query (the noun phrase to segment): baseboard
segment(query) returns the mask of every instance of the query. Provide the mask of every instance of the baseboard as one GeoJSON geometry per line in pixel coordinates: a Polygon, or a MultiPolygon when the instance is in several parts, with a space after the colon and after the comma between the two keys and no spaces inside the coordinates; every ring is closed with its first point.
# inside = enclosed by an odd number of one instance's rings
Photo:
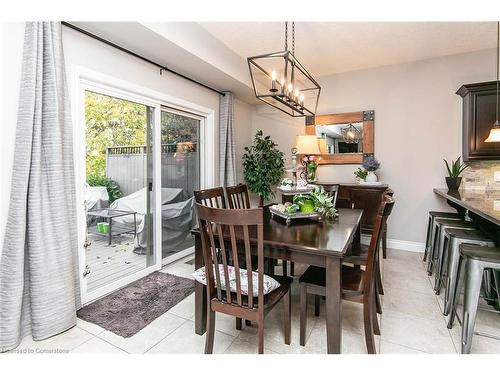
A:
{"type": "MultiPolygon", "coordinates": [[[[425,247],[424,243],[391,239],[387,238],[387,248],[405,251],[416,252],[424,252],[425,247]]],[[[361,235],[361,244],[369,244],[370,240],[370,236],[366,235],[361,235]]]]}

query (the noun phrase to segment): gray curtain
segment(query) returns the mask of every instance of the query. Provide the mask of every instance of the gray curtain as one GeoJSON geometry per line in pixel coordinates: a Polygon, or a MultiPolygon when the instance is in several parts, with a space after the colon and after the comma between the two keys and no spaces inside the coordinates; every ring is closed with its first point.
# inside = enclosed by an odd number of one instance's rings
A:
{"type": "Polygon", "coordinates": [[[220,96],[219,123],[220,153],[219,161],[220,169],[220,184],[223,186],[231,186],[236,184],[236,180],[235,151],[233,129],[233,94],[230,92],[225,92],[225,96],[220,96]]]}
{"type": "Polygon", "coordinates": [[[0,264],[0,351],[5,351],[16,347],[25,335],[32,334],[34,340],[41,340],[67,330],[76,324],[76,308],[80,304],[79,297],[76,229],[75,183],[73,157],[72,134],[68,93],[66,87],[60,23],[40,22],[28,22],[25,31],[23,65],[18,113],[11,197],[4,244],[0,264]]]}

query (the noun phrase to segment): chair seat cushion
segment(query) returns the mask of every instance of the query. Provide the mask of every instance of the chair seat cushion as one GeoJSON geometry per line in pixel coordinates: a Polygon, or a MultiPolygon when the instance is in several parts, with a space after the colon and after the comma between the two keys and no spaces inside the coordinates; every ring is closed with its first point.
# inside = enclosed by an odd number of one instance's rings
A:
{"type": "MultiPolygon", "coordinates": [[[[263,281],[263,293],[267,294],[280,287],[280,283],[273,278],[264,274],[263,281]]],[[[248,295],[248,283],[247,270],[239,268],[241,291],[241,295],[248,295]]],[[[235,266],[228,266],[228,273],[231,292],[237,292],[236,271],[235,266]]],[[[205,285],[207,284],[206,278],[205,267],[202,267],[191,274],[195,280],[205,285]]],[[[252,271],[252,277],[253,295],[258,296],[258,272],[252,271]]],[[[222,289],[225,289],[224,266],[220,264],[219,269],[222,289]]],[[[215,281],[215,265],[213,265],[214,269],[214,283],[215,281]]]]}

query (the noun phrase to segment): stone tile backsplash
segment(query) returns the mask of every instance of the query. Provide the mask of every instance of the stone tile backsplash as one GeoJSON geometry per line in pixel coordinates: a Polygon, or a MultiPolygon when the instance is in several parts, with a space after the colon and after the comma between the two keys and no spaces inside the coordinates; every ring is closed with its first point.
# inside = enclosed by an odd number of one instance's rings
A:
{"type": "Polygon", "coordinates": [[[494,171],[500,171],[500,161],[471,161],[468,168],[463,172],[463,179],[462,184],[463,188],[467,189],[488,190],[500,190],[500,182],[495,182],[494,177],[494,171]]]}

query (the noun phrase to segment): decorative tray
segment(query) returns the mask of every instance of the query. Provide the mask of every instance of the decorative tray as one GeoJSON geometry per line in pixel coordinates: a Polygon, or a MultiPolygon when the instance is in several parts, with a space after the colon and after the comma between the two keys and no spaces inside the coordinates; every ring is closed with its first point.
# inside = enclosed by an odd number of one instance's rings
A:
{"type": "Polygon", "coordinates": [[[295,187],[289,189],[285,189],[281,186],[277,186],[277,190],[284,195],[292,195],[303,194],[307,194],[313,191],[315,187],[315,185],[308,185],[308,186],[304,188],[298,189],[295,187]]]}
{"type": "Polygon", "coordinates": [[[292,220],[301,219],[314,219],[319,221],[323,220],[323,216],[320,213],[316,212],[306,213],[296,212],[292,214],[288,214],[287,212],[282,212],[275,208],[278,205],[274,205],[269,208],[271,215],[271,217],[277,216],[281,218],[286,220],[286,224],[288,225],[290,224],[292,220]]]}

